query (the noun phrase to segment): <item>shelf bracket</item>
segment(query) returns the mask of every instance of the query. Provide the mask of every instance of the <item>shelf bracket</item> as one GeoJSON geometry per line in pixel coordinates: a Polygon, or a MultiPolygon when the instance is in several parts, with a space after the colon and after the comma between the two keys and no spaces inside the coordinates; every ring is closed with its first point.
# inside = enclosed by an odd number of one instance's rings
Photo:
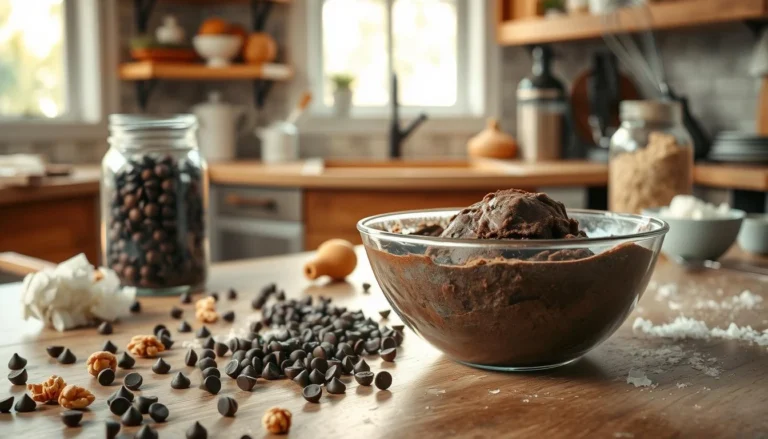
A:
{"type": "Polygon", "coordinates": [[[145,111],[148,104],[149,99],[156,84],[157,83],[157,79],[150,79],[146,80],[142,80],[136,81],[135,85],[137,102],[141,111],[145,111]]]}
{"type": "Polygon", "coordinates": [[[134,0],[134,17],[137,31],[142,34],[147,33],[147,27],[149,19],[156,3],[156,0],[134,0]]]}
{"type": "Polygon", "coordinates": [[[254,101],[257,108],[260,109],[264,106],[264,103],[268,94],[274,82],[270,80],[255,80],[253,85],[254,101]]]}
{"type": "Polygon", "coordinates": [[[259,32],[263,31],[265,24],[271,10],[272,6],[272,2],[268,0],[251,0],[251,11],[253,31],[255,32],[259,32]]]}

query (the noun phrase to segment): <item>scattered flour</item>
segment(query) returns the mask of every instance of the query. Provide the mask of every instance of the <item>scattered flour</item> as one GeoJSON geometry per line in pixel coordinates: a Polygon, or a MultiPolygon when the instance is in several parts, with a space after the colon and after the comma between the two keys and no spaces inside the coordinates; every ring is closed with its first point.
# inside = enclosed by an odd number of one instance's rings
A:
{"type": "Polygon", "coordinates": [[[697,300],[693,307],[696,309],[721,310],[751,310],[760,307],[764,299],[762,296],[755,294],[748,290],[744,290],[740,294],[721,301],[710,300],[697,300]]]}
{"type": "Polygon", "coordinates": [[[690,386],[692,384],[690,383],[677,383],[676,386],[678,389],[682,389],[690,386]]]}
{"type": "Polygon", "coordinates": [[[714,358],[710,358],[705,360],[700,353],[694,353],[692,357],[688,359],[688,364],[695,370],[702,372],[704,375],[716,378],[720,378],[719,377],[722,372],[721,369],[715,366],[710,366],[705,363],[712,363],[717,360],[714,358]]]}
{"type": "Polygon", "coordinates": [[[652,385],[652,381],[647,377],[644,371],[632,368],[629,372],[627,378],[627,383],[632,384],[636,387],[649,387],[652,385]]]}
{"type": "Polygon", "coordinates": [[[677,284],[671,283],[666,284],[658,285],[656,289],[656,293],[655,298],[656,301],[662,301],[677,298],[678,296],[678,288],[677,284]]]}
{"type": "Polygon", "coordinates": [[[427,391],[428,394],[433,395],[441,395],[446,393],[447,392],[443,389],[431,388],[430,387],[427,391]]]}
{"type": "Polygon", "coordinates": [[[493,394],[494,395],[500,393],[500,389],[495,389],[493,390],[489,390],[489,394],[493,394]]]}
{"type": "Polygon", "coordinates": [[[757,344],[760,346],[768,346],[768,330],[760,331],[754,329],[750,326],[740,327],[732,322],[727,329],[715,328],[710,330],[705,322],[683,316],[679,316],[671,323],[667,323],[659,325],[654,325],[651,321],[638,317],[633,324],[633,331],[636,333],[642,333],[649,336],[665,338],[670,338],[675,340],[686,339],[704,339],[717,338],[731,340],[739,340],[757,344]]]}

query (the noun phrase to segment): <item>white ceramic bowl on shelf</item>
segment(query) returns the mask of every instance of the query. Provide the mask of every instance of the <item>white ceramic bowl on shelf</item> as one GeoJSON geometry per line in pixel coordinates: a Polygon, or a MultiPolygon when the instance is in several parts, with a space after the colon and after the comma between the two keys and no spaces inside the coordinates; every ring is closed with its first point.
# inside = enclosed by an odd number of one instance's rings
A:
{"type": "Polygon", "coordinates": [[[241,38],[235,35],[198,35],[193,38],[193,45],[198,54],[203,58],[207,60],[208,67],[225,67],[229,65],[231,61],[238,53],[242,44],[241,38]]]}

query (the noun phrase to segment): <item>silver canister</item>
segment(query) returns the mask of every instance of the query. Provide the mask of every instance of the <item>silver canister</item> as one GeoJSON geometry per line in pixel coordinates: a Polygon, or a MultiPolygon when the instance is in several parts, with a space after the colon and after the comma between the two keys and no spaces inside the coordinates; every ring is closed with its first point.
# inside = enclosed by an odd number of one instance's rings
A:
{"type": "Polygon", "coordinates": [[[517,130],[518,140],[521,145],[522,156],[525,161],[532,162],[555,160],[560,159],[562,154],[565,125],[566,104],[559,89],[533,89],[520,89],[517,93],[517,130]]]}

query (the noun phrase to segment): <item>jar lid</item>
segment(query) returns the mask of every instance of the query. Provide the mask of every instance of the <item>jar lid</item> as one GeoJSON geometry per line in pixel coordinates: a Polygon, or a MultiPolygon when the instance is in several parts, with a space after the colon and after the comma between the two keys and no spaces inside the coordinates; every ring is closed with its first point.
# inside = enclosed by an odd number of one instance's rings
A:
{"type": "Polygon", "coordinates": [[[620,116],[621,120],[641,120],[659,122],[679,122],[682,118],[682,108],[679,102],[673,101],[649,100],[625,100],[620,103],[620,116]]]}

